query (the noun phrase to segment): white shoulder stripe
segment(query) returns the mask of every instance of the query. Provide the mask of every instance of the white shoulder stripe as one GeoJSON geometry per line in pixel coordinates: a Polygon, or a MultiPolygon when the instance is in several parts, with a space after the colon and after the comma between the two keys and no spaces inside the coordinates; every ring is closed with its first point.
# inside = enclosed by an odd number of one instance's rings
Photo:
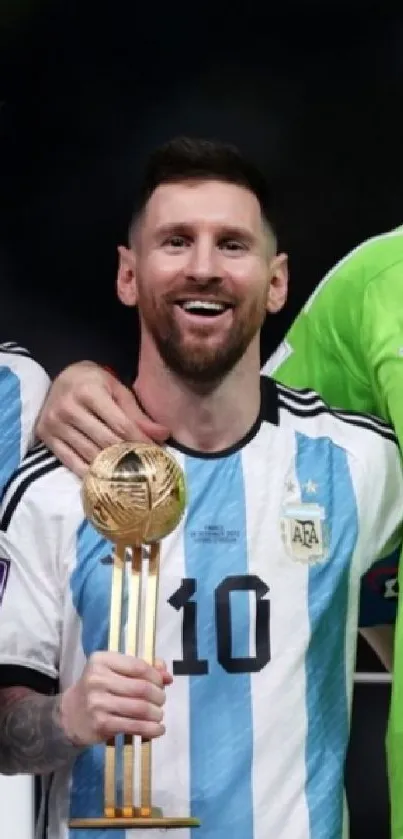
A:
{"type": "Polygon", "coordinates": [[[327,406],[319,395],[313,392],[309,392],[306,396],[306,398],[300,398],[291,392],[285,392],[283,393],[279,393],[279,398],[285,405],[289,405],[290,409],[295,407],[303,411],[308,411],[320,405],[327,407],[327,406]]]}
{"type": "Polygon", "coordinates": [[[30,352],[25,348],[19,345],[15,342],[4,342],[0,344],[0,355],[3,354],[9,355],[10,354],[18,355],[27,357],[31,357],[30,352]]]}
{"type": "Polygon", "coordinates": [[[62,463],[44,446],[39,446],[29,452],[22,462],[20,466],[14,473],[4,488],[2,499],[2,509],[1,514],[0,529],[4,531],[8,529],[12,517],[14,513],[25,493],[33,483],[58,468],[62,468],[62,463]]]}
{"type": "Polygon", "coordinates": [[[1,499],[3,504],[7,504],[14,491],[17,490],[22,480],[30,474],[36,472],[39,466],[51,461],[54,456],[43,444],[33,449],[31,449],[3,488],[1,499]]]}
{"type": "Polygon", "coordinates": [[[305,388],[297,389],[299,388],[293,388],[282,384],[276,381],[277,390],[285,397],[287,397],[303,404],[309,403],[313,401],[320,400],[322,403],[323,401],[322,397],[315,391],[311,389],[305,388]]]}
{"type": "Polygon", "coordinates": [[[341,418],[358,417],[371,420],[376,426],[387,430],[391,430],[390,424],[386,421],[372,414],[340,409],[334,409],[329,406],[316,391],[308,389],[295,389],[276,383],[281,398],[293,405],[311,407],[321,403],[330,413],[339,415],[341,418]]]}
{"type": "Polygon", "coordinates": [[[397,438],[393,429],[390,425],[383,420],[369,414],[331,409],[314,391],[291,391],[283,387],[279,388],[279,406],[294,415],[302,418],[306,417],[308,419],[322,414],[326,414],[337,419],[346,424],[364,428],[372,431],[397,444],[398,444],[397,438]]]}
{"type": "Polygon", "coordinates": [[[382,431],[397,439],[393,427],[386,422],[386,421],[371,414],[365,414],[358,412],[333,410],[332,413],[337,416],[346,421],[362,420],[366,422],[368,426],[372,428],[376,431],[382,431]]]}

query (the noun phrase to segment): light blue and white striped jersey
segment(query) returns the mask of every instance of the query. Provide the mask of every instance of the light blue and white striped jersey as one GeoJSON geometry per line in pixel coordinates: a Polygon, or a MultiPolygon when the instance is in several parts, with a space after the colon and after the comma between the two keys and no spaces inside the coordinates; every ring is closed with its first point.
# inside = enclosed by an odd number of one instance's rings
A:
{"type": "MultiPolygon", "coordinates": [[[[315,393],[292,391],[262,377],[261,416],[236,448],[206,456],[173,444],[169,448],[184,469],[189,503],[184,521],[163,541],[157,631],[157,656],[163,658],[175,676],[165,706],[166,734],[153,744],[153,801],[168,816],[194,815],[201,819],[201,828],[169,831],[173,839],[340,839],[347,834],[343,784],[345,754],[348,743],[361,577],[377,559],[388,555],[400,543],[403,485],[402,467],[394,435],[387,425],[367,417],[331,412],[315,393]]],[[[83,519],[79,481],[48,454],[46,473],[29,454],[11,482],[3,502],[0,555],[11,562],[8,584],[0,611],[0,676],[2,684],[20,682],[44,691],[58,680],[63,691],[80,677],[88,656],[107,647],[112,546],[83,519]]],[[[69,830],[68,817],[102,816],[105,748],[101,745],[85,750],[72,766],[52,777],[49,804],[48,839],[150,839],[149,830],[69,830]]]]}
{"type": "Polygon", "coordinates": [[[35,424],[46,395],[49,385],[49,380],[43,368],[31,358],[28,351],[14,342],[7,342],[0,345],[0,493],[32,443],[35,424]]]}

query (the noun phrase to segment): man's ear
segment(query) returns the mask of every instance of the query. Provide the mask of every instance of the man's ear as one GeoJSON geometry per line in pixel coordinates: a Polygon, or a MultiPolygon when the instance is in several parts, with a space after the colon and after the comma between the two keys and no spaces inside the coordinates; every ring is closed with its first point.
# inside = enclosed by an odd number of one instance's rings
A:
{"type": "Polygon", "coordinates": [[[117,276],[117,292],[119,300],[125,305],[131,307],[136,306],[137,302],[136,264],[136,257],[134,252],[130,249],[124,246],[118,246],[118,252],[119,262],[117,276]]]}
{"type": "Polygon", "coordinates": [[[270,314],[274,314],[280,311],[283,307],[287,299],[288,289],[288,256],[284,253],[276,255],[272,260],[270,266],[270,274],[271,274],[267,298],[267,310],[270,314]]]}

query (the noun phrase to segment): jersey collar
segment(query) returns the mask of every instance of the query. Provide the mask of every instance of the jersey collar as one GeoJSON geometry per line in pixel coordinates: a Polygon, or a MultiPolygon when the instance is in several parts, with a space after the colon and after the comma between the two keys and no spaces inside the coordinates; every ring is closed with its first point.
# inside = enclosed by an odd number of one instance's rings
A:
{"type": "MultiPolygon", "coordinates": [[[[214,459],[226,457],[239,451],[245,447],[258,433],[263,422],[269,423],[273,425],[279,425],[278,395],[277,386],[273,379],[263,375],[260,378],[261,401],[259,413],[255,421],[247,433],[241,439],[231,446],[216,452],[204,452],[184,446],[173,438],[168,438],[166,445],[188,456],[204,459],[214,459]]],[[[153,420],[142,404],[138,396],[133,389],[133,393],[139,407],[146,416],[153,420]]]]}

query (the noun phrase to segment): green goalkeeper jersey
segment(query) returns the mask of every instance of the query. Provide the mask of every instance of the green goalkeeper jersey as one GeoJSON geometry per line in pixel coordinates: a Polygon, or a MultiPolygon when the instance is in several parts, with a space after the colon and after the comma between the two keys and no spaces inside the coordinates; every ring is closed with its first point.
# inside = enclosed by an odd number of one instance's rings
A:
{"type": "MultiPolygon", "coordinates": [[[[263,369],[283,384],[298,388],[310,388],[318,392],[332,407],[373,414],[388,421],[394,428],[403,452],[403,226],[388,233],[369,239],[346,256],[325,276],[292,326],[284,341],[263,369]]],[[[394,679],[388,737],[388,763],[392,820],[392,839],[403,839],[403,610],[400,597],[395,640],[394,679]]],[[[399,575],[400,591],[403,591],[403,564],[401,558],[399,575]]]]}
{"type": "Polygon", "coordinates": [[[263,369],[286,385],[299,388],[308,387],[317,391],[331,406],[374,414],[392,423],[403,449],[403,226],[389,233],[369,239],[346,256],[325,276],[292,326],[285,340],[263,369]]]}

